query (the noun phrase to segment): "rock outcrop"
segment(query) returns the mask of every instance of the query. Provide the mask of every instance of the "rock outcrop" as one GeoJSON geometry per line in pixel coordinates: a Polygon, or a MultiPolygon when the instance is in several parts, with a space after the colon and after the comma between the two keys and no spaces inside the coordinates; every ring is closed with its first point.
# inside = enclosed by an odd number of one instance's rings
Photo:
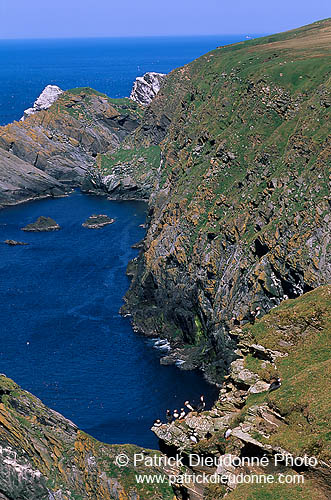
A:
{"type": "Polygon", "coordinates": [[[48,109],[58,98],[64,91],[59,87],[55,85],[47,85],[40,95],[36,100],[31,108],[26,109],[22,118],[21,119],[22,121],[29,116],[38,112],[42,110],[48,109]]]}
{"type": "Polygon", "coordinates": [[[62,228],[60,226],[53,218],[42,216],[40,216],[35,222],[31,223],[21,229],[26,232],[45,232],[56,231],[62,228]]]}
{"type": "Polygon", "coordinates": [[[8,239],[4,241],[4,243],[10,246],[25,246],[29,245],[29,243],[8,239]]]}
{"type": "Polygon", "coordinates": [[[0,148],[0,207],[11,205],[30,200],[48,197],[62,196],[66,194],[67,189],[63,184],[53,177],[38,168],[24,161],[13,154],[0,148]]]}
{"type": "Polygon", "coordinates": [[[123,139],[138,127],[142,113],[139,106],[129,99],[119,100],[109,98],[105,95],[87,88],[81,88],[62,93],[50,108],[31,115],[23,121],[13,123],[0,128],[0,147],[58,180],[63,184],[70,186],[77,186],[81,184],[88,171],[95,163],[96,156],[100,153],[113,152],[117,150],[123,139]]]}
{"type": "Polygon", "coordinates": [[[167,75],[165,74],[153,72],[147,72],[141,77],[137,77],[134,83],[132,91],[129,98],[140,104],[145,106],[151,103],[151,102],[158,93],[167,75]]]}
{"type": "Polygon", "coordinates": [[[81,225],[84,227],[92,229],[98,229],[111,224],[115,222],[115,219],[108,217],[110,216],[104,215],[92,215],[81,225]]]}

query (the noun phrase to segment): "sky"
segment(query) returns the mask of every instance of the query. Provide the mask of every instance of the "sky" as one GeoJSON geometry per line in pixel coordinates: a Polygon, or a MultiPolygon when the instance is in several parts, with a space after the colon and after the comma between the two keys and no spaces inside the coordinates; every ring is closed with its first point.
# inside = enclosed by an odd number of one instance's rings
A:
{"type": "Polygon", "coordinates": [[[19,38],[62,38],[95,37],[140,36],[231,34],[270,34],[301,26],[331,16],[331,0],[164,0],[160,2],[154,0],[0,0],[0,39],[19,38]]]}

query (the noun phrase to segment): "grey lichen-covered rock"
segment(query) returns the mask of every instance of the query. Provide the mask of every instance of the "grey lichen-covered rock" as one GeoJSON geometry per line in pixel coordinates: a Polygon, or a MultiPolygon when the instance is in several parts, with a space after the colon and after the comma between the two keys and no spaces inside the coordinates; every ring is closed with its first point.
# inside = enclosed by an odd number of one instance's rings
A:
{"type": "Polygon", "coordinates": [[[22,229],[23,231],[28,232],[43,232],[56,231],[60,229],[60,225],[56,223],[56,221],[49,217],[40,216],[35,222],[29,224],[23,228],[22,229]]]}
{"type": "Polygon", "coordinates": [[[148,105],[158,93],[165,78],[166,74],[159,73],[153,72],[148,72],[141,77],[137,77],[134,83],[130,98],[131,99],[143,105],[148,105]]]}
{"type": "Polygon", "coordinates": [[[108,217],[110,216],[104,215],[92,215],[81,225],[84,227],[92,229],[97,229],[111,224],[114,223],[115,219],[108,217]]]}
{"type": "Polygon", "coordinates": [[[231,363],[231,379],[237,383],[249,386],[254,385],[258,380],[258,375],[252,372],[244,367],[244,359],[237,359],[231,363]]]}
{"type": "Polygon", "coordinates": [[[66,187],[53,177],[32,165],[24,161],[13,154],[0,148],[0,207],[11,205],[22,202],[39,198],[61,196],[66,195],[66,187]]]}

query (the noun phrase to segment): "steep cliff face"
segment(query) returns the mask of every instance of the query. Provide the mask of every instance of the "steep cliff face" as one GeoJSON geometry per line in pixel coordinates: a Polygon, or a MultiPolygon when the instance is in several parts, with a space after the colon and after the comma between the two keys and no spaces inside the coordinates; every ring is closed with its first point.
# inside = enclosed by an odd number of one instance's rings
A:
{"type": "MultiPolygon", "coordinates": [[[[212,464],[205,471],[210,475],[217,473],[224,476],[223,484],[214,485],[206,481],[202,488],[187,481],[184,485],[193,500],[228,498],[232,500],[278,499],[295,500],[299,498],[310,499],[326,499],[330,497],[331,486],[331,452],[327,425],[330,402],[330,393],[326,374],[330,372],[331,364],[328,349],[331,331],[331,286],[323,286],[296,299],[285,301],[253,325],[233,329],[228,334],[237,340],[236,360],[232,362],[218,399],[211,411],[201,413],[191,412],[184,419],[152,428],[163,444],[162,449],[175,449],[184,456],[213,457],[212,464]],[[240,484],[240,474],[270,475],[275,479],[267,484],[240,484]],[[282,383],[276,390],[270,391],[270,382],[279,377],[282,383]],[[263,466],[251,460],[262,456],[267,459],[263,466]],[[291,484],[278,479],[283,475],[294,478],[291,484]],[[190,435],[194,430],[198,443],[191,442],[190,435]],[[297,457],[307,457],[305,465],[297,461],[297,457]],[[285,456],[292,458],[286,462],[285,456]],[[300,483],[297,475],[301,475],[300,483]]],[[[194,459],[187,469],[188,475],[198,474],[202,469],[200,460],[194,459]]]]}
{"type": "Polygon", "coordinates": [[[219,48],[188,65],[169,74],[160,92],[146,111],[142,124],[134,133],[133,145],[160,145],[163,162],[150,199],[150,225],[141,255],[130,269],[134,276],[124,311],[130,312],[137,327],[148,334],[163,334],[173,339],[174,346],[186,345],[180,356],[189,365],[203,366],[213,378],[220,376],[232,360],[233,343],[224,333],[233,325],[253,320],[257,312],[261,316],[286,298],[294,298],[330,280],[330,269],[327,255],[330,218],[327,188],[330,172],[330,124],[328,120],[330,81],[328,61],[330,55],[331,21],[326,20],[291,32],[219,48]]]}
{"type": "MultiPolygon", "coordinates": [[[[148,485],[137,485],[135,474],[156,474],[164,471],[156,467],[130,467],[121,468],[116,465],[116,456],[125,453],[131,461],[134,454],[144,452],[147,458],[152,452],[132,445],[110,445],[102,444],[78,429],[73,423],[54,411],[49,409],[38,399],[22,389],[4,375],[0,375],[0,498],[4,500],[106,500],[173,499],[172,489],[166,484],[160,486],[148,485]]],[[[161,455],[153,451],[153,455],[161,455]]]]}
{"type": "Polygon", "coordinates": [[[42,110],[28,117],[23,121],[14,123],[0,128],[0,147],[12,153],[21,159],[66,184],[76,186],[80,184],[88,171],[95,163],[95,159],[98,153],[112,152],[116,150],[127,135],[137,128],[142,114],[139,105],[128,99],[114,100],[98,92],[88,88],[81,88],[65,92],[59,96],[55,103],[48,110],[42,110]]]}

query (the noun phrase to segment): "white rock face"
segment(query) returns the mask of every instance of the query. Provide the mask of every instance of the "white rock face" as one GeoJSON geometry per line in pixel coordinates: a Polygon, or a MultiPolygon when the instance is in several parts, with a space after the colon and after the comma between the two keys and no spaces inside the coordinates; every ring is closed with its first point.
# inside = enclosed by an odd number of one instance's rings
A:
{"type": "Polygon", "coordinates": [[[34,101],[33,107],[26,109],[22,118],[21,117],[22,122],[27,117],[33,114],[42,110],[48,109],[58,98],[64,91],[59,87],[55,85],[47,85],[35,102],[34,101]]]}
{"type": "Polygon", "coordinates": [[[134,83],[130,98],[131,99],[143,105],[148,105],[152,100],[156,96],[160,89],[166,74],[151,72],[147,72],[143,77],[137,77],[134,83]]]}

